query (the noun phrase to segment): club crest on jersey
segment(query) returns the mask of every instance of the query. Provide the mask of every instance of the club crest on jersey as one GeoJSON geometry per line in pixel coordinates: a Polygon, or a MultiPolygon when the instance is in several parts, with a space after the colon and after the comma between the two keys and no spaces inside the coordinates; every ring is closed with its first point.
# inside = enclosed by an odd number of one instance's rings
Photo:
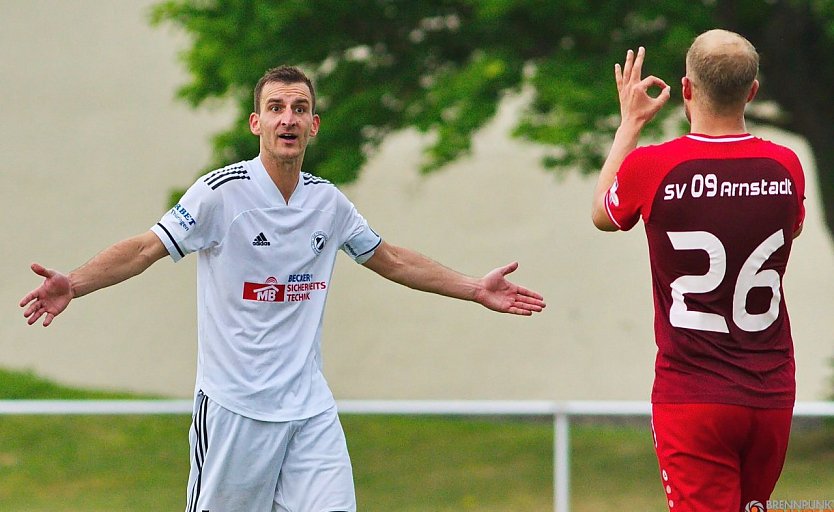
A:
{"type": "Polygon", "coordinates": [[[260,283],[244,282],[243,293],[243,299],[247,300],[263,302],[285,302],[286,284],[279,284],[277,280],[273,277],[268,277],[265,283],[260,283]]]}
{"type": "Polygon", "coordinates": [[[316,231],[311,238],[311,247],[313,251],[317,254],[321,254],[328,240],[328,237],[326,233],[322,231],[316,231]]]}

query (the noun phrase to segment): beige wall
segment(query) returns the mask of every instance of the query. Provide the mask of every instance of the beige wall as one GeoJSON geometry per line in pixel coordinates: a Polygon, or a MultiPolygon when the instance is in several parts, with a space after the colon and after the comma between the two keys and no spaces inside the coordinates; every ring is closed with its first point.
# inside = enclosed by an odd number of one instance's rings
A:
{"type": "MultiPolygon", "coordinates": [[[[0,190],[3,268],[0,297],[0,366],[30,369],[68,383],[138,390],[184,397],[192,390],[195,359],[195,260],[161,262],[139,278],[79,300],[48,329],[26,326],[16,302],[39,281],[26,269],[31,260],[68,271],[111,242],[146,229],[162,215],[168,187],[188,185],[208,159],[208,137],[231,119],[227,109],[192,111],[173,99],[173,90],[187,79],[174,55],[187,41],[166,27],[151,30],[145,20],[150,1],[120,2],[93,0],[71,3],[57,1],[0,2],[0,42],[5,52],[0,64],[0,140],[3,146],[3,186],[0,190]]],[[[522,265],[513,278],[547,295],[548,311],[531,319],[496,315],[477,306],[401,289],[340,256],[330,297],[325,328],[325,370],[338,398],[643,399],[649,396],[653,363],[651,292],[642,229],[615,235],[596,233],[587,217],[593,181],[572,175],[559,179],[539,168],[541,149],[506,138],[517,101],[508,101],[495,122],[476,138],[474,154],[429,177],[419,177],[420,138],[410,132],[391,137],[368,165],[359,182],[344,189],[378,232],[391,241],[416,248],[455,268],[476,275],[517,258],[522,265]]],[[[803,141],[773,132],[756,132],[797,148],[809,174],[808,223],[794,250],[785,285],[796,341],[800,400],[820,399],[829,391],[830,359],[834,350],[834,248],[823,231],[811,157],[803,141]]]]}

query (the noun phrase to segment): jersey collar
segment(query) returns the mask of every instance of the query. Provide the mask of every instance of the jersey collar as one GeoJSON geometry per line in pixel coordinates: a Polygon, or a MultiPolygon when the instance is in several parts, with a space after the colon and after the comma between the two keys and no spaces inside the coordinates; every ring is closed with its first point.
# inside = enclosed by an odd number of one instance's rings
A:
{"type": "Polygon", "coordinates": [[[753,137],[750,133],[744,133],[746,134],[735,135],[713,136],[698,134],[687,134],[686,137],[696,141],[705,142],[721,143],[738,142],[752,139],[753,137]]]}
{"type": "Polygon", "coordinates": [[[255,181],[263,191],[271,204],[284,206],[292,205],[298,201],[304,187],[303,176],[300,175],[295,189],[290,197],[289,205],[285,200],[282,194],[269,175],[264,166],[259,156],[250,161],[253,176],[255,181]]]}

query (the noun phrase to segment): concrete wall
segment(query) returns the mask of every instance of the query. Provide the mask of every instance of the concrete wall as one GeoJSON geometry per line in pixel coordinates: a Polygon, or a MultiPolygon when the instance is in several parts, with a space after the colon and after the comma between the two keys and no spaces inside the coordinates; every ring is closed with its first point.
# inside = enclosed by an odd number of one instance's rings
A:
{"type": "MultiPolygon", "coordinates": [[[[3,233],[0,296],[0,366],[29,369],[67,383],[184,396],[192,392],[195,361],[195,258],[176,264],[164,260],[138,278],[79,300],[49,328],[27,327],[16,304],[39,281],[27,268],[32,261],[69,271],[112,242],[147,229],[164,211],[168,188],[189,185],[209,157],[209,137],[232,119],[228,108],[192,110],[173,99],[174,89],[187,80],[175,56],[188,42],[168,27],[149,29],[146,19],[150,1],[0,1],[0,39],[5,55],[0,62],[0,141],[3,150],[0,229],[3,233]]],[[[652,306],[646,250],[641,228],[625,234],[598,234],[590,224],[588,210],[594,180],[571,175],[560,178],[543,171],[538,163],[543,149],[507,138],[518,99],[508,100],[496,120],[477,137],[473,154],[428,177],[418,176],[422,139],[411,132],[392,136],[368,164],[359,182],[343,188],[377,231],[392,242],[413,247],[454,268],[476,276],[514,259],[522,264],[512,278],[544,293],[550,305],[545,313],[529,319],[499,315],[470,304],[414,292],[387,282],[342,256],[338,262],[325,325],[325,366],[333,390],[342,398],[647,399],[653,373],[652,306]]],[[[799,399],[812,401],[828,394],[834,338],[834,248],[822,228],[812,160],[804,141],[778,132],[755,132],[796,148],[808,173],[808,220],[784,283],[796,340],[799,399]]]]}

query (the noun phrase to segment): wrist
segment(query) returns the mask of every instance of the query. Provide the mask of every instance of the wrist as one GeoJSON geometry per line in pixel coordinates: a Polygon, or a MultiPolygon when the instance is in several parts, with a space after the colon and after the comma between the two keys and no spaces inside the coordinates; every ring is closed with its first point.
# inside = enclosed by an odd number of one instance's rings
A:
{"type": "Polygon", "coordinates": [[[468,293],[466,298],[471,301],[483,305],[484,303],[487,292],[487,290],[485,278],[471,278],[470,293],[468,293]]]}
{"type": "Polygon", "coordinates": [[[70,294],[71,299],[77,298],[83,295],[81,288],[81,285],[79,281],[79,276],[73,272],[69,272],[66,276],[68,283],[70,294]]]}
{"type": "Polygon", "coordinates": [[[617,129],[615,135],[615,139],[619,138],[626,139],[632,139],[636,141],[638,139],[644,125],[644,124],[637,120],[623,120],[617,129]]]}

